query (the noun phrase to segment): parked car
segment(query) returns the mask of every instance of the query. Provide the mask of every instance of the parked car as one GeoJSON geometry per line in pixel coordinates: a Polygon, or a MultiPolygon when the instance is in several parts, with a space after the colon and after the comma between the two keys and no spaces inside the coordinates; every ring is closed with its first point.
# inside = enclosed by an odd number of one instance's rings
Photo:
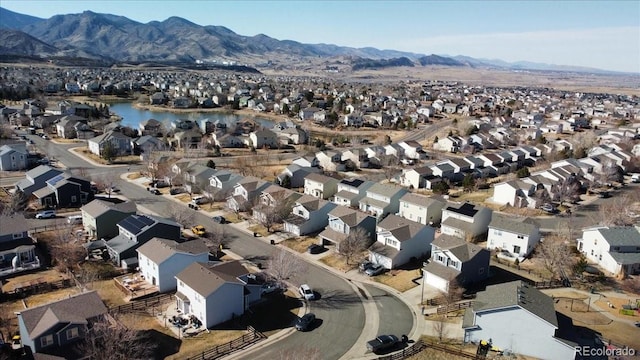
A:
{"type": "Polygon", "coordinates": [[[306,284],[302,284],[299,288],[299,292],[302,297],[306,300],[313,300],[315,299],[315,295],[312,289],[306,284]]]}
{"type": "Polygon", "coordinates": [[[278,292],[282,291],[281,287],[276,283],[272,282],[266,282],[268,283],[264,283],[261,287],[261,296],[263,296],[277,292],[278,292]]]}
{"type": "Polygon", "coordinates": [[[365,274],[366,274],[369,276],[375,276],[380,274],[384,272],[385,270],[385,268],[380,264],[372,264],[371,267],[370,267],[365,270],[365,274]]]}
{"type": "Polygon", "coordinates": [[[83,222],[83,220],[82,215],[75,215],[67,217],[67,223],[72,225],[76,225],[84,223],[83,222]]]}
{"type": "Polygon", "coordinates": [[[202,196],[196,196],[192,198],[191,203],[195,205],[199,205],[204,204],[208,202],[208,200],[206,197],[202,196]]]}
{"type": "Polygon", "coordinates": [[[359,270],[363,272],[370,268],[374,264],[370,261],[366,260],[359,264],[359,270]]]}
{"type": "Polygon", "coordinates": [[[640,322],[635,322],[634,326],[635,324],[635,326],[640,328],[640,322]]]}
{"type": "Polygon", "coordinates": [[[173,187],[175,188],[171,188],[169,192],[172,196],[173,195],[184,193],[186,191],[182,188],[180,187],[173,187]]]}
{"type": "Polygon", "coordinates": [[[194,234],[195,235],[199,236],[203,236],[206,234],[206,230],[204,226],[202,225],[197,225],[193,227],[191,229],[194,234]]]}
{"type": "Polygon", "coordinates": [[[115,186],[111,186],[109,189],[108,187],[106,192],[115,193],[116,193],[120,192],[120,189],[115,186]]]}
{"type": "Polygon", "coordinates": [[[188,207],[194,210],[199,210],[200,208],[199,206],[191,203],[190,204],[189,202],[188,207]]]}
{"type": "Polygon", "coordinates": [[[389,349],[399,344],[400,340],[397,336],[393,335],[381,335],[372,340],[367,342],[367,350],[374,352],[377,352],[389,349]]]}
{"type": "Polygon", "coordinates": [[[549,213],[555,213],[557,212],[557,208],[552,204],[548,203],[544,203],[540,208],[542,210],[549,213]]]}
{"type": "Polygon", "coordinates": [[[150,188],[149,190],[152,194],[157,195],[161,195],[161,192],[156,188],[150,188]]]}
{"type": "Polygon", "coordinates": [[[324,247],[320,245],[316,244],[312,244],[308,246],[307,250],[309,254],[319,254],[323,252],[324,251],[324,247]]]}
{"type": "Polygon", "coordinates": [[[37,219],[45,219],[52,218],[56,217],[56,212],[53,210],[45,210],[36,214],[35,217],[37,219]]]}
{"type": "Polygon", "coordinates": [[[315,314],[311,313],[308,313],[297,319],[295,326],[296,330],[301,331],[306,331],[312,328],[313,323],[315,322],[316,318],[315,314]]]}
{"type": "Polygon", "coordinates": [[[47,136],[49,135],[44,134],[42,135],[42,139],[47,140],[51,139],[47,136]]]}
{"type": "Polygon", "coordinates": [[[225,217],[221,216],[213,216],[212,219],[214,223],[223,224],[227,223],[227,221],[225,217]]]}

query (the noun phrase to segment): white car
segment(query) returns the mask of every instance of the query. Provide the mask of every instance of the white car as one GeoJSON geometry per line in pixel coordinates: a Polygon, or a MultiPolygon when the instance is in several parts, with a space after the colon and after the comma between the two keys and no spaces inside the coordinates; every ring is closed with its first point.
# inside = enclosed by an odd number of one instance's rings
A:
{"type": "Polygon", "coordinates": [[[315,299],[315,295],[312,289],[306,284],[304,284],[299,287],[299,291],[302,297],[306,300],[313,300],[315,299]]]}
{"type": "Polygon", "coordinates": [[[56,217],[56,212],[53,210],[46,210],[36,214],[35,217],[37,219],[45,219],[52,218],[56,217]]]}

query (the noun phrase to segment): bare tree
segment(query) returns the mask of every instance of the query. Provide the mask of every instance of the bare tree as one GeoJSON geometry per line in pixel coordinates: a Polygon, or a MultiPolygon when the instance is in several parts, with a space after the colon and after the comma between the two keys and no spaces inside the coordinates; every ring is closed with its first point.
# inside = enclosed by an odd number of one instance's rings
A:
{"type": "Polygon", "coordinates": [[[438,315],[435,320],[432,321],[433,325],[433,328],[440,343],[444,342],[443,341],[447,336],[447,324],[446,317],[442,315],[438,315]]]}
{"type": "Polygon", "coordinates": [[[204,241],[205,245],[209,248],[210,252],[218,254],[222,249],[224,245],[228,243],[228,239],[225,237],[225,233],[224,226],[216,224],[208,231],[204,237],[204,241]]]}
{"type": "Polygon", "coordinates": [[[103,190],[108,196],[109,199],[111,196],[115,191],[116,186],[119,182],[117,175],[111,173],[107,173],[100,176],[94,179],[93,180],[99,190],[103,190]]]}
{"type": "Polygon", "coordinates": [[[614,182],[619,182],[619,183],[623,182],[624,172],[621,167],[616,164],[613,160],[609,159],[603,162],[601,171],[598,175],[597,178],[600,184],[608,184],[614,182]]]}
{"type": "Polygon", "coordinates": [[[296,274],[305,272],[307,267],[306,263],[299,258],[283,248],[276,248],[272,253],[268,263],[268,272],[272,278],[280,284],[284,285],[285,280],[286,281],[296,274]]]}
{"type": "Polygon", "coordinates": [[[350,231],[349,235],[342,241],[338,244],[338,253],[344,257],[346,261],[347,265],[349,265],[351,261],[359,255],[367,248],[369,244],[371,239],[365,228],[358,227],[350,231]]]}
{"type": "Polygon", "coordinates": [[[3,339],[10,339],[11,335],[14,330],[12,326],[13,319],[15,319],[15,316],[11,310],[8,303],[4,302],[5,303],[0,303],[0,337],[3,339]]]}
{"type": "Polygon", "coordinates": [[[631,216],[632,214],[629,210],[633,203],[633,200],[629,197],[620,196],[616,201],[612,201],[600,204],[599,209],[599,219],[596,219],[598,223],[605,226],[629,226],[635,224],[635,219],[631,216]]]}
{"type": "Polygon", "coordinates": [[[28,200],[24,193],[17,188],[11,196],[8,202],[0,202],[0,210],[3,215],[11,216],[18,213],[22,213],[27,207],[28,200]]]}
{"type": "Polygon", "coordinates": [[[181,205],[174,203],[172,203],[167,206],[168,218],[176,222],[186,228],[190,227],[194,221],[195,217],[195,210],[188,208],[186,208],[181,205]]]}
{"type": "Polygon", "coordinates": [[[64,222],[59,222],[55,231],[53,231],[53,235],[51,239],[47,244],[55,266],[60,272],[72,273],[77,267],[80,262],[83,261],[87,253],[81,242],[76,239],[74,234],[72,234],[73,226],[64,222]]]}
{"type": "Polygon", "coordinates": [[[554,200],[559,201],[561,205],[567,201],[572,202],[578,198],[581,186],[577,176],[573,175],[568,177],[564,180],[552,186],[551,192],[552,192],[554,200]]]}
{"type": "Polygon", "coordinates": [[[557,233],[547,237],[538,244],[537,251],[543,263],[544,268],[555,278],[561,277],[565,270],[573,268],[573,264],[571,261],[571,251],[569,247],[567,237],[557,233]]]}
{"type": "MultiPolygon", "coordinates": [[[[465,290],[457,279],[458,278],[450,279],[447,291],[443,294],[443,298],[447,307],[447,308],[455,303],[461,299],[463,294],[465,290]]],[[[448,315],[448,311],[444,313],[446,318],[448,315]]]]}
{"type": "Polygon", "coordinates": [[[293,207],[293,202],[289,197],[291,192],[283,190],[283,191],[272,193],[271,196],[270,203],[263,203],[253,209],[257,211],[256,220],[267,229],[268,232],[271,232],[275,224],[281,223],[290,215],[293,207]]]}
{"type": "Polygon", "coordinates": [[[107,314],[103,319],[93,324],[87,332],[83,341],[78,346],[79,352],[88,358],[95,360],[116,360],[143,359],[152,358],[157,346],[145,332],[125,327],[119,320],[117,315],[113,317],[107,314]]]}
{"type": "Polygon", "coordinates": [[[160,161],[162,154],[154,150],[149,156],[149,162],[148,171],[151,181],[156,181],[165,177],[166,176],[170,176],[171,173],[170,168],[170,162],[166,161],[160,161]]]}

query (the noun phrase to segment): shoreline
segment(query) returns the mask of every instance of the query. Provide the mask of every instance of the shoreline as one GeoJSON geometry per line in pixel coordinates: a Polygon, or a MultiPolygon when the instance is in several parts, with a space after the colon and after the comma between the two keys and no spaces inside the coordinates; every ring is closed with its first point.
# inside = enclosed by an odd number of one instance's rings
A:
{"type": "Polygon", "coordinates": [[[270,113],[256,112],[249,109],[244,109],[236,110],[224,108],[196,108],[178,109],[169,107],[139,103],[134,101],[130,102],[134,108],[150,111],[159,112],[169,112],[177,114],[186,113],[186,114],[193,113],[221,113],[240,116],[245,116],[255,118],[259,118],[261,117],[269,120],[278,121],[284,121],[290,119],[294,119],[287,116],[270,113]]]}

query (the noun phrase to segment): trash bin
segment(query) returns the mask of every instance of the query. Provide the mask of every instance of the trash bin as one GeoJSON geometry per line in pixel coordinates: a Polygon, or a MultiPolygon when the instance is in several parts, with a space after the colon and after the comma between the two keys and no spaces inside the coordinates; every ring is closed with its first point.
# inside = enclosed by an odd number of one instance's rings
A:
{"type": "Polygon", "coordinates": [[[271,239],[270,242],[271,245],[275,245],[275,240],[271,239]]]}
{"type": "Polygon", "coordinates": [[[256,237],[258,236],[257,232],[253,232],[253,236],[256,237]]]}

